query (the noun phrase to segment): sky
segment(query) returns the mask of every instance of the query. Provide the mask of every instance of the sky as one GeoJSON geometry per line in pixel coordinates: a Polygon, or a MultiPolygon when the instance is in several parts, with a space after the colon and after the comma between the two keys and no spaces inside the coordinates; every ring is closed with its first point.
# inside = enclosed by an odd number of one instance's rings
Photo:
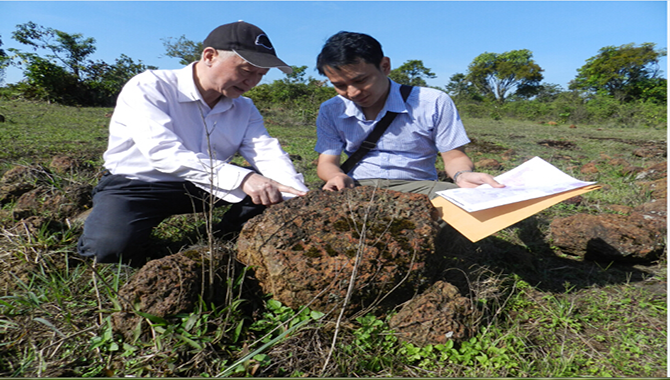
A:
{"type": "MultiPolygon", "coordinates": [[[[78,33],[95,39],[97,50],[90,58],[112,63],[123,54],[137,61],[164,69],[176,69],[181,67],[178,59],[165,56],[164,39],[184,37],[190,40],[202,41],[212,29],[222,24],[242,20],[257,25],[266,32],[281,59],[291,66],[307,66],[307,75],[322,80],[315,68],[316,57],[328,37],[342,30],[369,34],[379,40],[394,69],[409,60],[419,60],[437,76],[427,81],[430,86],[442,87],[449,83],[449,78],[456,73],[466,73],[468,65],[479,55],[486,52],[500,53],[527,48],[533,53],[533,58],[544,70],[544,82],[559,85],[565,89],[581,67],[603,47],[630,44],[655,43],[657,49],[667,49],[667,1],[227,1],[0,1],[0,37],[3,49],[12,48],[28,51],[28,47],[10,38],[17,25],[31,22],[72,34],[78,33]]],[[[15,83],[23,78],[21,70],[10,68],[6,72],[5,83],[15,83]]],[[[262,84],[285,77],[278,69],[271,69],[262,84]]],[[[667,57],[660,61],[665,79],[667,71],[667,57]]]]}

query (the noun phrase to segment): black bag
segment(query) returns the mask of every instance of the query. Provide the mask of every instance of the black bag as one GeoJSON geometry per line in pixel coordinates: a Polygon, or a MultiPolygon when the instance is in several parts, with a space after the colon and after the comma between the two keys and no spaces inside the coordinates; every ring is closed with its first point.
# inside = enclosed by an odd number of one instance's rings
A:
{"type": "MultiPolygon", "coordinates": [[[[376,147],[376,143],[397,115],[397,113],[388,111],[384,116],[361,144],[358,150],[351,155],[340,167],[343,172],[347,173],[372,149],[376,147]]],[[[409,95],[412,89],[412,86],[405,85],[401,85],[400,90],[404,102],[406,102],[409,95]]]]}

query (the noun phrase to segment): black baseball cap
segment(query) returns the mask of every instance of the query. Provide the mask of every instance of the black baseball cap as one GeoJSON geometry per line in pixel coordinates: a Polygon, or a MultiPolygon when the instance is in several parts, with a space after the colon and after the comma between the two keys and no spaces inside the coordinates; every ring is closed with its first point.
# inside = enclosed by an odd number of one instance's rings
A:
{"type": "Polygon", "coordinates": [[[267,35],[259,28],[243,21],[221,25],[212,31],[203,42],[203,48],[211,47],[220,50],[224,50],[233,51],[245,60],[255,66],[263,68],[271,68],[276,67],[286,74],[292,73],[291,67],[277,57],[275,50],[267,35]]]}

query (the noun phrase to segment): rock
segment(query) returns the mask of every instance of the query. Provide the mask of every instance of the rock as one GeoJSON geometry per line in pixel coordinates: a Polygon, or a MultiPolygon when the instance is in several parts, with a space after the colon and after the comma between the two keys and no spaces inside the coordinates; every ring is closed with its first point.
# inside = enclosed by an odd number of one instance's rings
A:
{"type": "Polygon", "coordinates": [[[650,202],[645,203],[634,208],[630,215],[631,219],[641,225],[646,225],[651,229],[659,231],[661,235],[665,235],[667,231],[667,202],[666,198],[661,200],[653,200],[650,202]]]}
{"type": "Polygon", "coordinates": [[[24,194],[36,188],[36,183],[39,171],[37,167],[23,166],[15,166],[4,173],[4,174],[0,180],[0,205],[2,205],[15,201],[24,194]]]}
{"type": "Polygon", "coordinates": [[[438,281],[427,290],[404,305],[402,309],[389,320],[389,327],[394,329],[399,339],[409,342],[421,347],[430,344],[443,344],[450,339],[459,342],[471,337],[477,315],[470,299],[462,296],[456,287],[446,282],[438,281]]]}
{"type": "Polygon", "coordinates": [[[625,160],[621,158],[612,158],[614,159],[610,159],[607,163],[608,165],[613,166],[630,167],[631,165],[630,163],[625,160]]]}
{"type": "Polygon", "coordinates": [[[649,146],[644,146],[646,147],[641,147],[633,151],[632,154],[635,156],[643,158],[666,157],[667,155],[667,151],[661,147],[649,146]]]}
{"type": "Polygon", "coordinates": [[[356,258],[360,254],[353,295],[347,305],[347,314],[373,306],[392,291],[388,301],[395,306],[407,300],[431,283],[433,278],[440,270],[440,262],[434,253],[434,239],[438,230],[438,213],[426,196],[365,187],[358,187],[337,192],[315,191],[268,208],[264,213],[250,220],[242,229],[238,242],[238,260],[254,269],[261,288],[288,307],[295,308],[308,304],[311,309],[326,312],[342,307],[356,258]]]}
{"type": "Polygon", "coordinates": [[[633,211],[633,208],[629,206],[621,205],[611,205],[607,206],[608,209],[617,213],[628,215],[629,214],[633,211]]]}
{"type": "Polygon", "coordinates": [[[478,169],[486,169],[497,170],[501,170],[503,167],[501,163],[494,159],[483,159],[474,163],[474,166],[478,169]]]}
{"type": "Polygon", "coordinates": [[[180,252],[163,258],[150,261],[135,273],[129,281],[119,289],[119,299],[125,311],[116,312],[111,315],[112,328],[130,341],[146,332],[148,326],[145,319],[132,311],[133,307],[137,310],[157,317],[164,318],[183,312],[192,312],[201,292],[202,274],[200,261],[192,259],[188,254],[180,252]]]}
{"type": "Polygon", "coordinates": [[[14,207],[13,212],[13,217],[18,220],[21,219],[28,218],[29,216],[38,214],[41,208],[42,200],[46,192],[46,190],[40,187],[38,187],[23,194],[19,197],[14,207]]]}
{"type": "Polygon", "coordinates": [[[580,173],[585,174],[594,174],[599,172],[599,171],[594,162],[589,162],[581,167],[580,169],[580,173]]]}
{"type": "MultiPolygon", "coordinates": [[[[12,217],[18,220],[38,215],[56,219],[65,219],[70,218],[90,208],[92,202],[91,193],[93,186],[89,184],[72,182],[64,178],[56,179],[52,171],[38,166],[16,166],[6,172],[0,180],[0,205],[15,202],[12,212],[12,217]]],[[[54,162],[67,162],[67,158],[54,158],[54,162]]]]}
{"type": "Polygon", "coordinates": [[[664,178],[653,181],[646,181],[636,182],[637,185],[641,187],[644,191],[648,191],[652,199],[656,199],[658,200],[667,198],[667,178],[664,178]]]}
{"type": "Polygon", "coordinates": [[[550,232],[554,245],[566,253],[576,255],[586,259],[628,262],[648,262],[657,259],[664,252],[666,231],[665,220],[661,223],[653,216],[634,211],[629,216],[610,214],[593,215],[587,214],[578,214],[563,218],[555,219],[550,226],[550,232]]]}
{"type": "Polygon", "coordinates": [[[53,157],[51,162],[50,162],[49,166],[55,173],[63,174],[74,171],[79,165],[78,161],[71,157],[62,155],[58,155],[53,157]]]}
{"type": "Polygon", "coordinates": [[[501,155],[501,159],[505,161],[509,161],[513,159],[517,154],[517,152],[513,149],[508,149],[508,150],[502,153],[501,155]]]}
{"type": "Polygon", "coordinates": [[[575,149],[577,145],[572,142],[568,141],[546,140],[542,140],[537,142],[539,145],[543,145],[549,147],[563,149],[575,149]]]}
{"type": "Polygon", "coordinates": [[[638,173],[635,178],[637,180],[657,180],[663,178],[667,178],[667,162],[662,162],[660,163],[654,164],[644,169],[638,173]]]}

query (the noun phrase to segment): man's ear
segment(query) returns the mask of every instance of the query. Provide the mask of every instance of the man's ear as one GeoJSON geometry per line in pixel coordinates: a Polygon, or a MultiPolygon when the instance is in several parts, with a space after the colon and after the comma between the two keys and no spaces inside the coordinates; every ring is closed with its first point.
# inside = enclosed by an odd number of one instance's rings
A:
{"type": "Polygon", "coordinates": [[[380,63],[380,68],[382,72],[386,75],[389,75],[391,68],[390,58],[388,57],[383,57],[380,63]]]}
{"type": "Polygon", "coordinates": [[[201,60],[205,62],[207,65],[211,65],[211,64],[218,55],[218,51],[212,47],[208,47],[203,50],[201,57],[201,60]]]}

